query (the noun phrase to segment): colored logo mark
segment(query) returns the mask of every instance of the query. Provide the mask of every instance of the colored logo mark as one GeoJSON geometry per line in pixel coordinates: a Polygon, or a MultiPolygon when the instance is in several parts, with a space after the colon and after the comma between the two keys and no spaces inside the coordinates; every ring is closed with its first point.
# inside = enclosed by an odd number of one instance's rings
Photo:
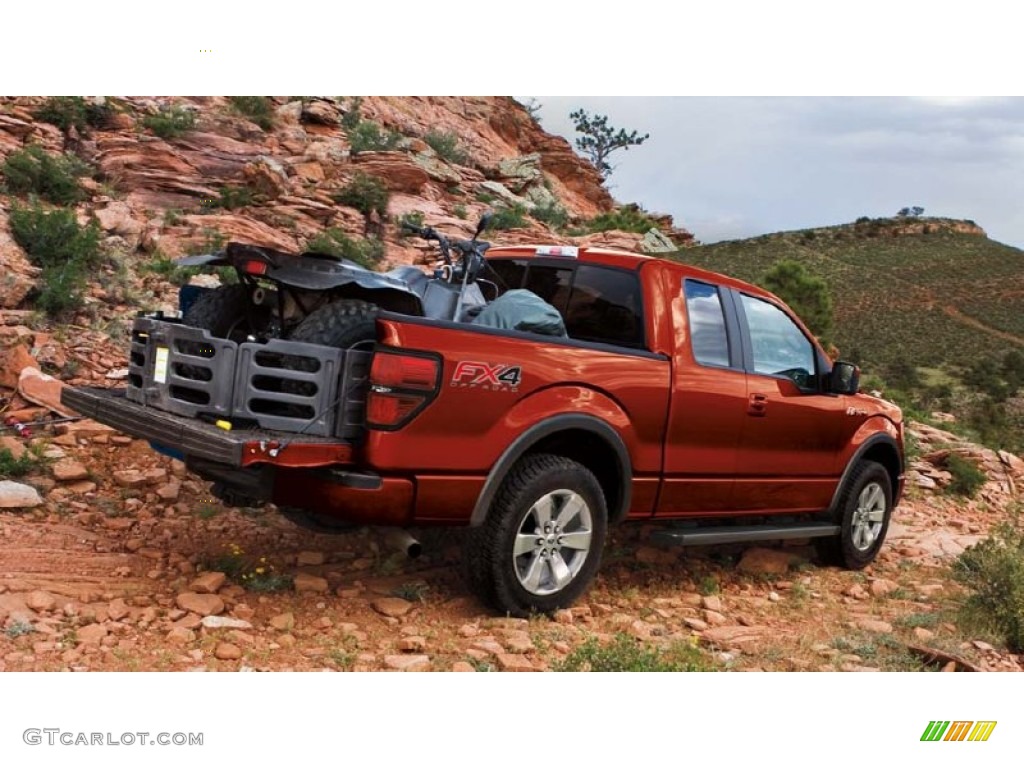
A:
{"type": "Polygon", "coordinates": [[[930,721],[921,737],[920,741],[987,741],[998,721],[930,721]]]}

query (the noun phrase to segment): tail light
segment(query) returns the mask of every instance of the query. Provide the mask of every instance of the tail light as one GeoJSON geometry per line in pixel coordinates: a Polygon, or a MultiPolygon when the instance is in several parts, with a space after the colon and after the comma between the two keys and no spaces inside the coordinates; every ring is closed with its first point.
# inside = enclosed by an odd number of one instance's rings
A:
{"type": "Polygon", "coordinates": [[[370,375],[370,390],[367,402],[367,425],[372,428],[387,430],[395,430],[405,425],[427,405],[436,395],[439,387],[441,363],[439,358],[432,355],[399,353],[379,351],[374,354],[370,375]]]}
{"type": "Polygon", "coordinates": [[[265,275],[268,270],[268,266],[266,262],[254,259],[248,259],[242,263],[243,272],[253,275],[265,275]]]}

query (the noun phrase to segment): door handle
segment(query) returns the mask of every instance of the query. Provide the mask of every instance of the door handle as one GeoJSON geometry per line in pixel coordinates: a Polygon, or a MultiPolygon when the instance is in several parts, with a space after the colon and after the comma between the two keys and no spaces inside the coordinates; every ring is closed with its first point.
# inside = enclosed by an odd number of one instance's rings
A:
{"type": "Polygon", "coordinates": [[[755,416],[765,416],[767,412],[768,399],[766,395],[754,393],[750,395],[748,401],[748,415],[755,416]]]}

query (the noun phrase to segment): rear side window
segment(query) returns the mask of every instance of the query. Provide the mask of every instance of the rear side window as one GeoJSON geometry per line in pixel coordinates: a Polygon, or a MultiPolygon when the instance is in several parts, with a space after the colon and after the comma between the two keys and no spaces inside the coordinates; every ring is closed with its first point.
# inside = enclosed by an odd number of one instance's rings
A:
{"type": "Polygon", "coordinates": [[[719,290],[716,286],[693,280],[685,280],[684,285],[689,324],[691,345],[695,359],[699,364],[726,367],[730,366],[730,352],[725,317],[719,290]]]}
{"type": "Polygon", "coordinates": [[[581,264],[576,270],[568,306],[564,313],[567,331],[571,338],[634,347],[642,347],[644,338],[643,331],[642,300],[638,275],[634,272],[581,264]]]}

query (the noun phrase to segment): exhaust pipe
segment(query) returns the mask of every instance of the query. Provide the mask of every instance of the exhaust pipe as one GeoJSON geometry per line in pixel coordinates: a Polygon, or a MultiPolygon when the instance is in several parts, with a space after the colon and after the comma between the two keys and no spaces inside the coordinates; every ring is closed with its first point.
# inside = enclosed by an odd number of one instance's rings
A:
{"type": "Polygon", "coordinates": [[[387,546],[393,549],[404,552],[411,559],[419,557],[422,552],[422,546],[420,542],[409,534],[405,529],[397,528],[383,529],[384,541],[387,546]]]}

